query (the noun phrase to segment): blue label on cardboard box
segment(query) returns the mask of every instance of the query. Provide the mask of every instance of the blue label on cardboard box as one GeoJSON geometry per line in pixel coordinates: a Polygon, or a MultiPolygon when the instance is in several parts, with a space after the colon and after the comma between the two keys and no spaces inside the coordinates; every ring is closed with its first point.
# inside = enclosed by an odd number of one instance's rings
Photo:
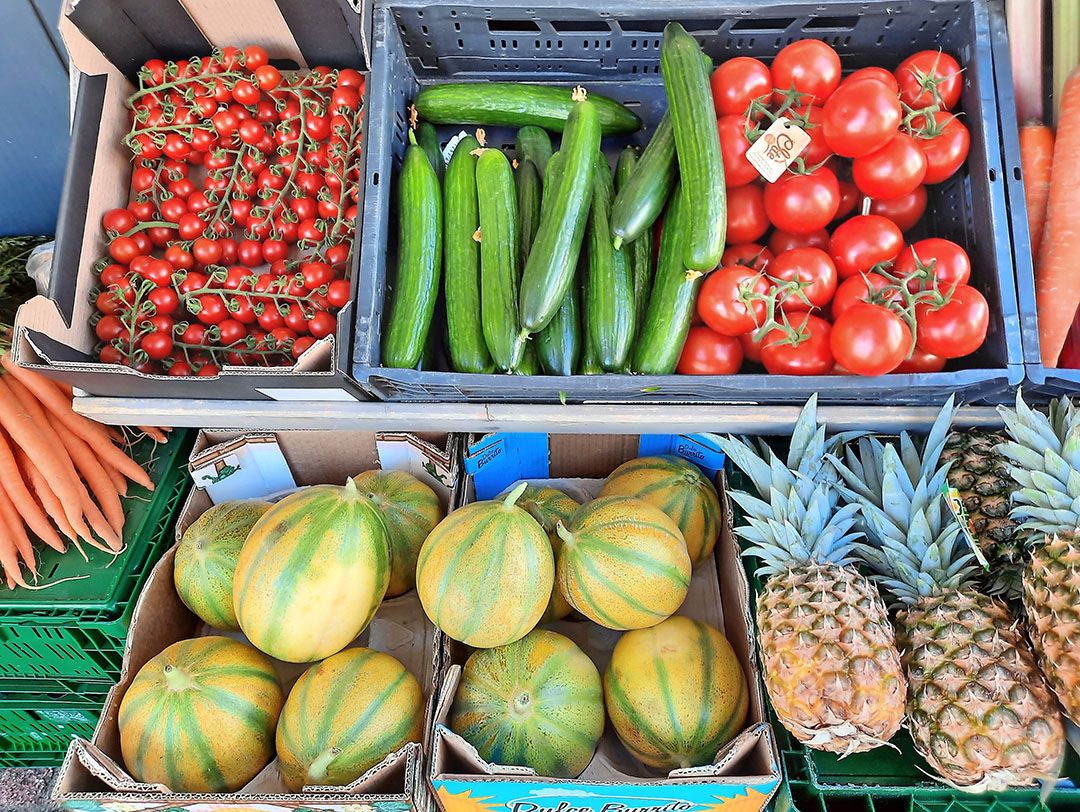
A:
{"type": "Polygon", "coordinates": [[[759,784],[742,784],[726,779],[714,781],[699,778],[693,783],[620,783],[558,782],[500,781],[486,775],[485,780],[434,780],[438,803],[443,812],[757,812],[764,807],[777,785],[777,780],[759,784]]]}
{"type": "Polygon", "coordinates": [[[676,455],[697,465],[711,480],[724,467],[726,456],[712,436],[707,434],[642,434],[639,441],[639,456],[676,455]]]}
{"type": "Polygon", "coordinates": [[[484,437],[467,448],[464,463],[466,472],[472,475],[477,499],[482,500],[494,498],[513,482],[523,479],[546,479],[549,475],[549,456],[548,435],[544,433],[495,433],[484,437]]]}

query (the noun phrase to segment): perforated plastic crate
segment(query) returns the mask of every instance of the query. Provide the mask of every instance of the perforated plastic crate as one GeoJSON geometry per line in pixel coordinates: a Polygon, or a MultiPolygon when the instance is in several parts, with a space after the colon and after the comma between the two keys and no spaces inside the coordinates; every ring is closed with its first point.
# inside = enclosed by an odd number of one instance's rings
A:
{"type": "MultiPolygon", "coordinates": [[[[606,401],[731,402],[796,402],[817,391],[824,402],[933,403],[953,393],[966,402],[990,402],[1007,398],[1010,387],[1022,380],[1023,368],[1007,217],[988,13],[985,0],[886,2],[757,2],[626,0],[613,6],[582,1],[533,3],[528,0],[443,4],[420,0],[390,0],[375,10],[368,167],[354,347],[354,375],[377,397],[387,400],[434,401],[602,402],[606,401]],[[955,55],[966,68],[961,106],[972,135],[971,157],[963,172],[931,190],[925,233],[952,238],[971,251],[975,283],[991,304],[988,341],[976,355],[950,363],[950,372],[872,378],[771,376],[760,374],[729,376],[625,376],[529,377],[451,373],[442,359],[429,371],[381,368],[380,342],[396,267],[396,178],[406,141],[407,106],[421,86],[445,82],[502,79],[585,86],[626,103],[642,117],[645,127],[628,141],[645,144],[667,105],[658,66],[663,25],[673,19],[684,23],[714,61],[736,55],[770,57],[794,39],[820,37],[839,50],[846,70],[883,62],[891,66],[906,55],[922,48],[941,48],[955,55]]],[[[513,143],[512,128],[484,128],[495,146],[513,143]]],[[[627,140],[618,136],[603,142],[612,157],[627,140]]],[[[442,143],[462,128],[440,127],[442,143]]],[[[431,331],[438,340],[444,329],[437,323],[431,331]]]]}
{"type": "Polygon", "coordinates": [[[163,446],[144,439],[133,450],[131,455],[147,469],[156,486],[153,492],[133,485],[123,503],[126,516],[123,551],[117,557],[85,546],[89,563],[72,550],[63,554],[40,548],[41,582],[48,583],[69,577],[88,576],[39,591],[13,590],[0,594],[0,694],[8,689],[47,691],[46,684],[98,682],[111,684],[119,675],[127,629],[135,599],[150,569],[172,541],[173,523],[190,483],[185,465],[195,435],[187,430],[175,430],[163,446]]]}
{"type": "Polygon", "coordinates": [[[104,697],[88,696],[78,693],[62,694],[6,697],[0,701],[0,767],[22,767],[57,766],[62,762],[69,743],[74,736],[90,737],[101,713],[104,697]]]}

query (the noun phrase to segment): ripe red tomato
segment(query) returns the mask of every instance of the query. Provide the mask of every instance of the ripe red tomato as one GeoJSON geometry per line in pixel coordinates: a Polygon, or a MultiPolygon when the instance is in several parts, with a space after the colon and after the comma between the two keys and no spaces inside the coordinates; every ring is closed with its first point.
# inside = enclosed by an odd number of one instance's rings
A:
{"type": "Polygon", "coordinates": [[[325,311],[316,311],[308,321],[308,330],[313,337],[320,339],[334,334],[336,330],[337,322],[336,318],[331,314],[325,311]]]}
{"type": "Polygon", "coordinates": [[[296,302],[287,305],[287,311],[284,316],[284,325],[299,335],[308,333],[308,321],[302,309],[296,302]]]}
{"type": "Polygon", "coordinates": [[[320,242],[324,236],[324,228],[316,219],[302,221],[298,224],[296,235],[298,240],[314,243],[320,242]]]}
{"type": "Polygon", "coordinates": [[[170,355],[173,349],[173,340],[169,334],[164,332],[155,332],[144,335],[140,341],[140,348],[146,353],[150,360],[157,361],[162,360],[170,355]]]}
{"type": "Polygon", "coordinates": [[[857,186],[864,194],[872,198],[895,198],[912,192],[922,183],[927,171],[927,158],[913,137],[900,131],[882,148],[868,155],[856,158],[852,161],[852,175],[857,186]]]}
{"type": "Polygon", "coordinates": [[[127,209],[141,222],[152,221],[155,217],[155,208],[154,204],[151,200],[137,199],[129,203],[127,209]]]}
{"type": "Polygon", "coordinates": [[[777,328],[768,332],[761,342],[761,362],[770,374],[808,375],[827,375],[836,363],[830,345],[831,325],[823,319],[809,313],[795,314],[790,323],[799,335],[793,339],[783,328],[777,328]]]}
{"type": "Polygon", "coordinates": [[[731,188],[741,186],[756,180],[759,176],[758,172],[745,156],[750,144],[745,135],[746,121],[744,116],[729,115],[718,118],[717,125],[720,141],[726,187],[731,188]]]}
{"type": "Polygon", "coordinates": [[[99,278],[102,285],[107,287],[118,282],[124,277],[127,272],[127,268],[120,264],[110,263],[103,268],[100,273],[99,278]]]}
{"type": "Polygon", "coordinates": [[[727,240],[732,243],[755,242],[768,230],[769,222],[764,203],[764,192],[758,184],[749,184],[727,190],[727,240]]]}
{"type": "Polygon", "coordinates": [[[262,243],[256,240],[245,239],[239,242],[237,249],[237,261],[241,264],[251,268],[257,267],[263,263],[262,243]]]}
{"type": "Polygon", "coordinates": [[[803,234],[825,227],[834,217],[839,206],[840,198],[839,184],[834,173],[826,167],[820,167],[804,175],[786,172],[774,183],[768,184],[764,194],[764,208],[770,222],[780,230],[803,234]]]}
{"type": "Polygon", "coordinates": [[[900,316],[880,305],[859,302],[852,305],[835,319],[831,336],[831,348],[837,363],[855,375],[873,376],[886,374],[896,369],[906,356],[911,347],[911,336],[909,328],[900,316]]]}
{"type": "Polygon", "coordinates": [[[835,263],[840,277],[845,278],[871,270],[878,263],[891,262],[899,255],[904,246],[903,236],[899,228],[890,219],[877,215],[857,215],[839,225],[834,231],[829,243],[829,253],[835,263]]]}
{"type": "Polygon", "coordinates": [[[128,332],[127,329],[119,318],[113,315],[105,315],[99,320],[95,326],[95,332],[99,340],[105,342],[110,342],[119,338],[128,332]]]}
{"type": "Polygon", "coordinates": [[[939,372],[943,370],[946,364],[946,359],[926,352],[916,346],[909,358],[905,359],[896,369],[895,373],[918,373],[939,372]]]}
{"type": "Polygon", "coordinates": [[[176,221],[179,227],[178,232],[180,239],[186,241],[191,241],[197,239],[204,232],[206,225],[197,214],[185,213],[176,221]]]}
{"type": "Polygon", "coordinates": [[[299,271],[303,279],[305,288],[313,291],[332,281],[334,277],[333,269],[326,263],[316,261],[301,264],[299,271]]]}
{"type": "Polygon", "coordinates": [[[214,264],[220,261],[222,252],[221,247],[218,242],[204,237],[200,237],[194,241],[192,248],[192,253],[195,259],[199,264],[204,266],[214,264]]]}
{"type": "Polygon", "coordinates": [[[257,45],[250,45],[243,49],[244,61],[244,65],[249,71],[254,71],[268,63],[268,55],[265,49],[257,45]]]}
{"type": "Polygon", "coordinates": [[[824,227],[804,234],[796,234],[778,229],[774,230],[768,241],[768,246],[774,255],[794,248],[811,247],[827,249],[829,242],[829,233],[824,227]]]}
{"type": "Polygon", "coordinates": [[[116,262],[126,266],[129,262],[141,253],[137,241],[130,237],[121,236],[112,240],[109,245],[109,254],[116,262]]]}
{"type": "Polygon", "coordinates": [[[853,83],[862,79],[870,78],[884,83],[891,91],[894,95],[899,95],[899,87],[895,77],[892,73],[884,68],[875,66],[858,69],[842,80],[841,84],[853,83]]]}
{"type": "Polygon", "coordinates": [[[956,59],[940,50],[924,50],[911,55],[902,61],[894,73],[899,87],[901,101],[916,110],[936,104],[949,111],[959,102],[962,87],[962,70],[956,59]]]}
{"type": "Polygon", "coordinates": [[[806,166],[813,166],[826,160],[833,153],[825,139],[823,126],[824,118],[824,111],[822,105],[810,105],[792,119],[805,130],[811,140],[800,155],[806,166]]]}
{"type": "Polygon", "coordinates": [[[139,272],[143,277],[151,282],[156,286],[160,288],[165,287],[171,284],[174,270],[173,266],[167,261],[158,259],[150,259],[139,272]]]}
{"type": "Polygon", "coordinates": [[[742,363],[743,349],[738,337],[720,335],[707,327],[691,327],[687,335],[676,369],[679,374],[704,375],[728,375],[737,373],[742,363]]]}
{"type": "Polygon", "coordinates": [[[736,57],[724,61],[712,72],[711,85],[715,111],[718,118],[729,115],[745,116],[752,100],[760,97],[766,104],[773,88],[772,78],[768,67],[760,60],[750,57],[736,57]]]}
{"type": "Polygon", "coordinates": [[[138,223],[136,217],[128,209],[120,208],[108,210],[102,217],[102,223],[103,229],[107,232],[115,232],[118,234],[122,234],[134,228],[138,223]]]}
{"type": "Polygon", "coordinates": [[[757,243],[750,242],[746,243],[728,244],[722,256],[721,267],[726,267],[734,265],[743,265],[760,271],[766,267],[772,260],[775,254],[767,248],[757,243]]]}
{"type": "Polygon", "coordinates": [[[800,101],[807,103],[814,101],[820,104],[830,97],[839,85],[841,76],[841,65],[839,56],[833,48],[823,41],[811,39],[794,41],[786,46],[776,55],[771,66],[772,86],[781,92],[792,88],[805,96],[800,101]]]}
{"type": "Polygon", "coordinates": [[[893,269],[894,275],[905,278],[919,274],[909,282],[909,290],[915,291],[932,287],[929,280],[936,278],[939,289],[945,294],[954,285],[966,285],[970,279],[971,267],[969,256],[963,248],[954,242],[941,238],[928,238],[917,242],[901,252],[893,269]]]}
{"type": "Polygon", "coordinates": [[[262,242],[262,255],[265,262],[272,263],[278,260],[283,260],[287,255],[288,247],[285,241],[269,239],[262,242]]]}
{"type": "Polygon", "coordinates": [[[979,291],[968,285],[959,285],[953,291],[949,301],[941,305],[923,302],[915,305],[918,345],[924,351],[943,358],[958,358],[972,353],[982,345],[987,334],[989,319],[988,303],[979,291]]]}
{"type": "Polygon", "coordinates": [[[215,129],[220,136],[226,137],[237,131],[240,120],[231,110],[225,109],[217,112],[212,116],[211,120],[215,129]]]}
{"type": "Polygon", "coordinates": [[[168,287],[163,287],[152,290],[148,295],[148,300],[154,305],[155,313],[165,315],[171,315],[177,311],[179,304],[179,299],[176,291],[168,287]]]}
{"type": "Polygon", "coordinates": [[[864,79],[859,81],[846,83],[835,92],[824,105],[823,131],[825,140],[834,153],[846,157],[853,158],[870,154],[888,143],[897,132],[903,117],[902,109],[896,94],[881,82],[873,79],[864,79]]]}
{"type": "MultiPolygon", "coordinates": [[[[890,283],[885,277],[875,273],[866,273],[849,277],[841,282],[836,291],[832,301],[831,310],[834,321],[855,303],[867,301],[871,293],[880,291],[890,283]]],[[[887,301],[899,301],[899,292],[897,290],[887,301]]]]}
{"type": "Polygon", "coordinates": [[[768,269],[769,276],[782,282],[800,282],[799,291],[786,295],[782,302],[785,311],[791,313],[816,308],[822,308],[830,302],[837,288],[837,270],[832,260],[824,251],[818,248],[795,248],[777,255],[768,269]]]}
{"type": "Polygon", "coordinates": [[[697,305],[698,312],[705,324],[722,335],[736,336],[753,330],[764,323],[767,310],[766,301],[752,297],[766,294],[770,286],[765,276],[752,269],[739,265],[733,265],[716,270],[707,276],[700,290],[697,305]]]}
{"type": "Polygon", "coordinates": [[[970,134],[967,127],[952,113],[940,111],[933,114],[933,123],[919,116],[915,120],[915,141],[922,150],[927,160],[927,168],[923,183],[928,184],[940,183],[952,176],[966,161],[970,148],[970,134]]]}
{"type": "Polygon", "coordinates": [[[742,348],[744,359],[756,363],[761,363],[761,341],[754,342],[754,332],[749,332],[739,336],[738,339],[742,348]]]}
{"type": "Polygon", "coordinates": [[[217,325],[228,317],[228,311],[224,300],[220,295],[214,294],[202,294],[198,299],[200,306],[199,312],[195,314],[197,319],[204,324],[209,325],[217,325]]]}
{"type": "Polygon", "coordinates": [[[348,280],[340,279],[336,279],[328,284],[327,297],[328,302],[332,307],[339,308],[343,307],[350,301],[350,285],[348,280]]]}
{"type": "Polygon", "coordinates": [[[248,336],[248,331],[244,324],[234,318],[229,318],[222,321],[217,325],[219,332],[219,338],[220,344],[227,347],[236,344],[248,336]]]}
{"type": "Polygon", "coordinates": [[[907,231],[914,227],[920,220],[925,212],[928,198],[925,186],[920,185],[911,193],[894,198],[885,199],[875,198],[871,199],[870,208],[870,213],[883,216],[891,220],[903,231],[907,231]]]}
{"type": "MultiPolygon", "coordinates": [[[[324,255],[327,262],[333,267],[337,269],[344,268],[349,261],[351,249],[349,243],[341,243],[330,246],[325,250],[324,255]]],[[[729,208],[730,206],[730,197],[729,199],[729,208]]]]}
{"type": "Polygon", "coordinates": [[[357,88],[359,93],[363,93],[365,83],[364,78],[359,72],[348,68],[338,70],[338,87],[350,87],[357,88]]]}
{"type": "Polygon", "coordinates": [[[249,118],[241,121],[238,130],[239,136],[242,142],[249,145],[257,145],[266,135],[266,131],[264,125],[257,121],[249,118]]]}
{"type": "Polygon", "coordinates": [[[257,68],[254,73],[259,87],[262,91],[270,91],[277,87],[281,82],[282,78],[279,70],[275,67],[271,65],[262,65],[257,68]]]}
{"type": "Polygon", "coordinates": [[[844,180],[838,179],[840,194],[840,201],[837,212],[833,219],[836,220],[841,220],[845,218],[855,210],[861,198],[859,190],[854,183],[844,180]]]}

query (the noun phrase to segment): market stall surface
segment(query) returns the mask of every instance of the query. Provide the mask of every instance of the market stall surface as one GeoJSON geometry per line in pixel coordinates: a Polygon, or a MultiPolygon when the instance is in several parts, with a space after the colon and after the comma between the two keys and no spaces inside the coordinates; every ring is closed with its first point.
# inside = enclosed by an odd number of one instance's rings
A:
{"type": "Polygon", "coordinates": [[[56,773],[55,768],[15,768],[0,770],[0,812],[46,812],[54,808],[48,801],[48,793],[56,773]]]}

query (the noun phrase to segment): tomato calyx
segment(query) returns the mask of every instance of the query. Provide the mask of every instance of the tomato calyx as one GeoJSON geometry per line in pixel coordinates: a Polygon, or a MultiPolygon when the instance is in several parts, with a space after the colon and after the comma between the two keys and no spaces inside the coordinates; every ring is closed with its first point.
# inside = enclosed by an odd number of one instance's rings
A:
{"type": "MultiPolygon", "coordinates": [[[[937,76],[935,72],[943,52],[939,47],[938,56],[935,60],[932,71],[926,71],[913,67],[907,69],[921,93],[927,93],[933,98],[934,102],[932,106],[941,109],[946,109],[939,87],[952,79],[952,76],[937,76]]],[[[963,73],[967,68],[960,67],[959,73],[963,73]]]]}

